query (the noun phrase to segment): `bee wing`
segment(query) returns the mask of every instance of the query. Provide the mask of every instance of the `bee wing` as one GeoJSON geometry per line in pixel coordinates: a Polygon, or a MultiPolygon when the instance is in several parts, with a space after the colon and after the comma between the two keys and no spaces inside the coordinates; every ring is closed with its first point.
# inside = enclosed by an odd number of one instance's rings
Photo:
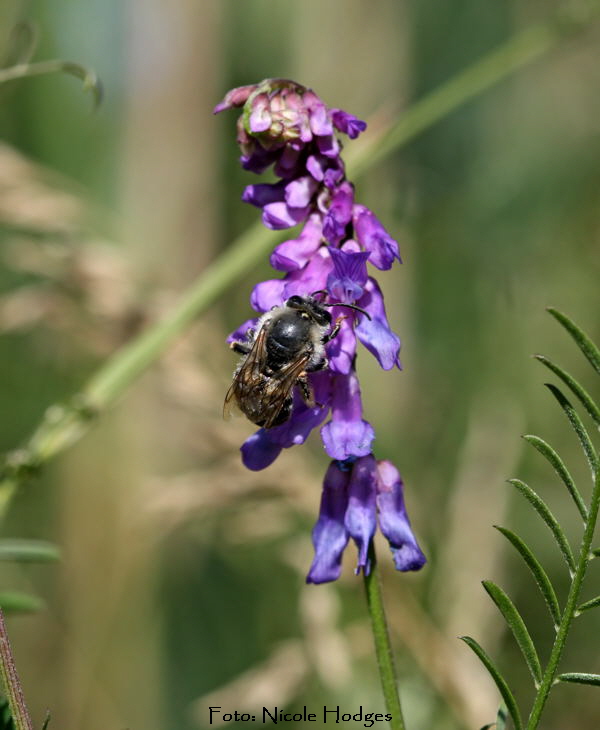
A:
{"type": "Polygon", "coordinates": [[[251,349],[234,376],[232,384],[226,393],[223,409],[223,418],[230,418],[233,410],[239,410],[239,401],[255,396],[257,391],[261,389],[263,380],[262,372],[266,362],[266,331],[263,326],[256,336],[251,349]]]}
{"type": "Polygon", "coordinates": [[[268,428],[272,427],[275,421],[286,401],[291,394],[294,386],[310,360],[310,354],[306,353],[285,366],[274,375],[263,388],[262,397],[263,411],[266,417],[264,427],[268,428]]]}

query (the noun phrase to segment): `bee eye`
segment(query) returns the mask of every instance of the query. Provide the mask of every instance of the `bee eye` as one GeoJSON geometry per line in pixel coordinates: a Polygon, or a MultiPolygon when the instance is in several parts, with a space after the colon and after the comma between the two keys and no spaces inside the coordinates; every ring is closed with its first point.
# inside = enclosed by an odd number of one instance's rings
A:
{"type": "Polygon", "coordinates": [[[296,295],[292,295],[287,301],[285,305],[294,308],[296,308],[303,305],[303,300],[300,296],[296,295]]]}

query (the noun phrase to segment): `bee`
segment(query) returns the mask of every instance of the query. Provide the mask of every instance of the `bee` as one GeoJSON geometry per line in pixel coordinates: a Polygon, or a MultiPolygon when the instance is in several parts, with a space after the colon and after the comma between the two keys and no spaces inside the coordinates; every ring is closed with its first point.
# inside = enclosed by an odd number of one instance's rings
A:
{"type": "Polygon", "coordinates": [[[225,397],[224,416],[228,416],[232,406],[237,405],[250,421],[261,427],[270,428],[280,425],[289,419],[292,411],[294,386],[298,386],[304,401],[311,407],[315,406],[314,396],[307,375],[326,368],[328,363],[325,347],[339,332],[344,316],[338,317],[332,325],[332,317],[325,307],[342,306],[358,310],[370,319],[368,313],[354,305],[321,303],[315,297],[320,291],[308,296],[291,296],[283,305],[275,307],[261,316],[255,329],[248,330],[245,342],[232,342],[230,347],[242,356],[233,376],[233,381],[225,397]]]}

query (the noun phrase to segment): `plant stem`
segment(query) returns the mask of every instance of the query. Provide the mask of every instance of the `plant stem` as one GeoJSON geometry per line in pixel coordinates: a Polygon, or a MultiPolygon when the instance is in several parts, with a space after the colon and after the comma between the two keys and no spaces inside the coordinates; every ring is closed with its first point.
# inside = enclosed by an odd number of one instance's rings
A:
{"type": "Polygon", "coordinates": [[[398,690],[395,668],[383,601],[379,571],[373,542],[370,543],[369,554],[371,569],[369,575],[365,575],[364,579],[368,609],[370,615],[379,672],[387,711],[391,715],[390,726],[392,730],[405,730],[405,727],[398,690]]]}
{"type": "Polygon", "coordinates": [[[579,603],[582,585],[591,555],[590,551],[592,543],[600,505],[600,471],[597,465],[588,518],[582,540],[577,564],[567,599],[566,605],[562,616],[548,663],[536,695],[533,707],[527,723],[527,730],[535,730],[538,726],[540,718],[557,673],[558,666],[570,627],[572,621],[576,614],[576,610],[579,603]]]}
{"type": "Polygon", "coordinates": [[[94,95],[94,99],[96,106],[100,103],[102,96],[102,88],[99,80],[94,72],[74,62],[58,60],[49,60],[33,63],[22,63],[6,68],[0,69],[0,84],[23,78],[60,72],[67,73],[77,77],[82,81],[85,90],[91,90],[94,95]]]}
{"type": "Polygon", "coordinates": [[[8,637],[3,613],[0,608],[0,672],[2,677],[2,681],[7,697],[11,713],[15,726],[16,730],[33,730],[33,726],[25,702],[21,686],[16,669],[12,652],[8,637]]]}
{"type": "MultiPolygon", "coordinates": [[[[51,407],[25,447],[9,456],[0,474],[0,517],[5,510],[18,486],[47,461],[77,441],[90,427],[93,415],[99,414],[114,402],[142,372],[154,362],[174,339],[243,275],[276,241],[273,233],[256,223],[242,235],[215,261],[207,267],[181,298],[169,315],[118,351],[102,366],[69,405],[51,407]]],[[[581,26],[584,22],[558,23],[554,21],[521,32],[419,101],[382,134],[371,134],[348,157],[354,179],[467,101],[549,51],[568,33],[581,26]]],[[[92,83],[85,69],[72,64],[52,61],[9,69],[0,70],[0,83],[11,78],[62,69],[76,74],[92,83]]]]}

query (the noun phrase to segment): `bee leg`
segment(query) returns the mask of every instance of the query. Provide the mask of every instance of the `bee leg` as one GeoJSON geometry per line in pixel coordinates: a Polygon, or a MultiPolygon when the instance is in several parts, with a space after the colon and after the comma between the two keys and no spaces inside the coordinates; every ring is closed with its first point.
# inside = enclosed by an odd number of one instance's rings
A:
{"type": "Polygon", "coordinates": [[[324,357],[322,360],[306,368],[306,372],[315,372],[320,371],[326,368],[329,363],[328,359],[324,357]]]}
{"type": "Polygon", "coordinates": [[[250,352],[252,348],[251,344],[243,342],[238,342],[234,341],[230,343],[230,347],[235,353],[246,355],[250,352]]]}
{"type": "Polygon", "coordinates": [[[312,389],[308,380],[305,373],[298,377],[297,382],[304,400],[309,407],[315,407],[314,395],[312,389]]]}
{"type": "Polygon", "coordinates": [[[348,317],[344,316],[339,316],[335,321],[333,329],[327,334],[322,338],[322,343],[326,344],[336,337],[340,330],[342,321],[343,321],[348,317]]]}

